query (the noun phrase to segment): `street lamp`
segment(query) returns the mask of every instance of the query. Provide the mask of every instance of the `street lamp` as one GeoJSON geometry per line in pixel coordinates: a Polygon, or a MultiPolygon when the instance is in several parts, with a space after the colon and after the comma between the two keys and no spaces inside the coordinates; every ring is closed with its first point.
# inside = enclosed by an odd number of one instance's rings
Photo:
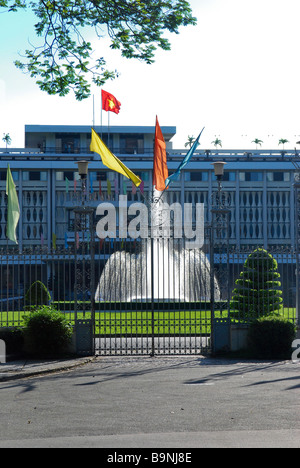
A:
{"type": "Polygon", "coordinates": [[[88,171],[88,166],[89,162],[87,161],[77,161],[79,176],[80,174],[81,179],[86,179],[88,171]]]}
{"type": "Polygon", "coordinates": [[[76,339],[76,350],[78,354],[93,354],[94,350],[93,329],[95,321],[95,261],[94,216],[94,208],[85,205],[86,197],[86,183],[88,171],[88,161],[75,161],[78,166],[78,171],[81,181],[81,206],[75,207],[74,212],[75,216],[74,231],[74,242],[75,278],[74,299],[76,339]],[[91,319],[86,319],[86,312],[91,312],[91,319]],[[79,305],[78,294],[82,293],[82,299],[79,305]],[[78,319],[78,312],[79,306],[82,318],[78,319]],[[88,289],[90,293],[90,299],[87,298],[88,289]],[[80,248],[80,254],[76,251],[80,248]]]}
{"type": "Polygon", "coordinates": [[[214,165],[214,173],[217,179],[218,185],[218,190],[216,204],[218,209],[222,208],[223,205],[221,197],[222,186],[222,182],[224,174],[224,166],[228,163],[226,163],[222,161],[217,161],[212,163],[213,167],[214,165]]]}
{"type": "Polygon", "coordinates": [[[84,206],[84,195],[86,191],[86,182],[88,171],[88,166],[89,162],[84,160],[80,161],[78,161],[76,162],[78,166],[78,171],[81,181],[81,194],[82,206],[84,206]]]}
{"type": "Polygon", "coordinates": [[[214,171],[216,176],[218,180],[222,180],[224,173],[224,166],[228,163],[221,161],[217,161],[212,163],[213,167],[214,165],[214,171]]]}
{"type": "Polygon", "coordinates": [[[223,317],[222,308],[229,310],[229,210],[227,206],[225,194],[222,194],[222,182],[224,174],[224,170],[226,163],[222,161],[216,161],[211,164],[214,166],[214,171],[218,184],[218,191],[212,193],[211,222],[210,231],[210,297],[211,319],[211,334],[212,350],[213,354],[217,352],[221,349],[228,349],[230,346],[230,321],[229,312],[227,317],[223,317]],[[219,271],[219,284],[220,292],[224,291],[226,299],[223,303],[216,304],[215,297],[215,254],[217,254],[218,260],[217,267],[219,271]],[[215,316],[215,310],[220,310],[220,318],[215,316]]]}

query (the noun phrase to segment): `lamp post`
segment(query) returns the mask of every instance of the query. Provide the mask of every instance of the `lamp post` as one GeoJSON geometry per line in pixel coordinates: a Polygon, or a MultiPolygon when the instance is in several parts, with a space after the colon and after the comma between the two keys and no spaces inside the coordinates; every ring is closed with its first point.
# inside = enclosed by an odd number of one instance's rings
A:
{"type": "Polygon", "coordinates": [[[222,161],[217,161],[211,164],[214,166],[214,173],[216,177],[218,184],[218,191],[216,195],[215,206],[216,204],[215,208],[220,209],[225,208],[224,203],[222,199],[222,182],[224,174],[224,166],[228,163],[226,163],[222,161]]]}
{"type": "Polygon", "coordinates": [[[86,183],[88,171],[88,161],[77,161],[78,168],[78,172],[81,180],[81,203],[84,208],[85,201],[86,187],[86,183]]]}
{"type": "Polygon", "coordinates": [[[219,351],[230,348],[230,328],[229,305],[229,212],[227,199],[222,191],[222,183],[224,174],[224,170],[226,163],[222,161],[217,161],[211,164],[214,166],[214,173],[218,183],[218,187],[217,191],[212,193],[211,221],[210,232],[210,296],[211,318],[211,329],[212,353],[214,354],[219,351]],[[219,274],[219,284],[220,294],[223,290],[227,296],[227,304],[223,305],[224,309],[226,306],[228,313],[226,318],[222,316],[222,302],[218,303],[218,310],[221,310],[220,318],[215,317],[216,304],[215,295],[215,254],[218,254],[219,274]],[[223,258],[225,255],[225,262],[227,267],[225,272],[223,268],[223,258]]]}
{"type": "Polygon", "coordinates": [[[86,185],[88,170],[88,161],[77,161],[78,171],[81,181],[81,206],[75,207],[74,212],[75,216],[74,231],[75,283],[74,293],[75,305],[76,349],[78,354],[93,354],[94,350],[93,330],[94,326],[95,310],[95,250],[94,208],[86,206],[86,185]],[[84,319],[78,319],[78,314],[80,294],[82,294],[82,299],[80,303],[80,310],[84,319]],[[90,295],[90,303],[88,307],[87,295],[89,289],[90,295]],[[91,313],[91,318],[87,320],[86,315],[87,311],[91,313]]]}

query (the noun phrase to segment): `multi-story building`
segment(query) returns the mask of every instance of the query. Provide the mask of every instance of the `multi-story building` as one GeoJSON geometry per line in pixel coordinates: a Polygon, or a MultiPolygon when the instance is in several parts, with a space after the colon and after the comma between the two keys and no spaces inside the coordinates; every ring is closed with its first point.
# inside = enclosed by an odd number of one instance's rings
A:
{"type": "MultiPolygon", "coordinates": [[[[130,180],[104,167],[99,155],[90,152],[91,126],[63,126],[25,125],[25,149],[0,149],[0,245],[3,249],[0,270],[2,287],[9,282],[19,284],[24,281],[24,290],[44,265],[42,258],[36,255],[27,265],[25,253],[22,258],[24,266],[20,277],[20,269],[8,274],[8,265],[21,259],[9,258],[6,251],[16,246],[5,238],[6,200],[5,191],[7,163],[9,163],[19,196],[20,218],[17,234],[20,252],[42,246],[47,248],[48,259],[44,274],[47,282],[52,277],[53,288],[59,286],[59,278],[73,275],[71,267],[61,266],[62,257],[57,254],[57,249],[75,245],[74,224],[74,208],[80,204],[81,190],[76,161],[86,160],[90,163],[87,181],[87,203],[95,208],[104,200],[117,204],[119,194],[127,194],[129,203],[143,200],[152,190],[153,150],[155,127],[95,127],[97,132],[115,155],[143,180],[143,192],[133,186],[130,180]],[[55,246],[56,253],[50,250],[55,246]]],[[[295,246],[295,198],[293,185],[295,168],[294,163],[297,156],[296,151],[246,150],[235,151],[203,148],[199,146],[189,164],[181,174],[180,180],[171,184],[168,191],[168,203],[203,203],[205,210],[205,223],[209,224],[211,217],[211,198],[217,187],[212,162],[220,160],[226,162],[224,177],[222,182],[223,192],[230,209],[229,243],[238,248],[244,246],[283,246],[293,250],[295,246]]],[[[176,170],[188,150],[173,149],[172,139],[176,133],[176,127],[161,127],[167,146],[169,175],[176,170]]],[[[107,258],[99,252],[99,259],[102,266],[107,258]]]]}
{"type": "MultiPolygon", "coordinates": [[[[18,229],[19,248],[43,244],[51,247],[54,235],[58,246],[74,240],[73,228],[74,208],[79,201],[80,191],[76,161],[89,160],[89,176],[87,182],[89,204],[96,206],[103,200],[117,201],[119,193],[127,193],[129,202],[143,199],[143,194],[132,187],[131,181],[103,166],[99,155],[90,151],[91,128],[87,126],[53,126],[25,125],[25,149],[0,149],[0,245],[6,246],[5,227],[5,184],[7,163],[10,165],[19,196],[21,214],[18,229]]],[[[230,206],[230,243],[236,245],[278,245],[293,246],[295,241],[294,189],[293,185],[295,152],[274,150],[238,151],[204,149],[200,146],[178,182],[172,183],[168,191],[169,204],[173,202],[205,203],[205,221],[209,223],[211,196],[217,185],[213,170],[212,162],[218,160],[226,161],[223,190],[230,206]]],[[[117,157],[143,179],[145,194],[151,189],[153,158],[154,127],[99,127],[95,129],[117,157]]],[[[162,127],[168,153],[168,168],[170,174],[177,169],[187,150],[173,149],[172,138],[176,132],[176,127],[162,127]]]]}

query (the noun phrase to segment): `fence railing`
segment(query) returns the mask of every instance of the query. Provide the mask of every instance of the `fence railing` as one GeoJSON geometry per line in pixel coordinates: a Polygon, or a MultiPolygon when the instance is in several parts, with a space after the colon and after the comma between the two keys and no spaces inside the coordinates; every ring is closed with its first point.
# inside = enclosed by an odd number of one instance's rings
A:
{"type": "MultiPolygon", "coordinates": [[[[205,322],[210,320],[210,303],[212,299],[209,286],[212,274],[216,283],[214,301],[230,301],[232,307],[224,313],[230,314],[232,321],[246,323],[266,313],[279,313],[292,321],[296,321],[297,292],[296,287],[296,275],[297,253],[291,249],[275,248],[267,250],[271,258],[263,260],[258,256],[252,258],[251,268],[245,268],[245,262],[256,248],[237,250],[230,250],[228,262],[216,254],[212,267],[208,246],[204,245],[203,250],[189,251],[174,242],[167,243],[163,246],[156,242],[151,253],[149,242],[142,243],[131,239],[97,240],[95,244],[95,270],[91,271],[90,245],[85,246],[84,254],[74,246],[49,250],[45,247],[37,247],[20,252],[16,249],[0,249],[0,327],[23,325],[23,315],[29,313],[30,306],[35,306],[34,301],[28,292],[33,282],[40,281],[48,288],[52,304],[65,315],[71,322],[75,321],[75,300],[80,314],[80,304],[85,302],[84,313],[89,314],[91,300],[95,297],[95,315],[99,318],[101,313],[112,314],[126,312],[125,316],[129,317],[129,312],[156,310],[161,310],[165,313],[180,311],[204,311],[205,322]],[[86,268],[81,273],[90,279],[94,274],[95,291],[91,291],[91,280],[85,280],[85,289],[74,291],[75,279],[75,268],[86,268]],[[228,280],[228,287],[223,288],[219,281],[228,280]],[[229,270],[224,274],[224,268],[229,270]]],[[[181,327],[179,321],[177,325],[177,333],[181,327]]]]}

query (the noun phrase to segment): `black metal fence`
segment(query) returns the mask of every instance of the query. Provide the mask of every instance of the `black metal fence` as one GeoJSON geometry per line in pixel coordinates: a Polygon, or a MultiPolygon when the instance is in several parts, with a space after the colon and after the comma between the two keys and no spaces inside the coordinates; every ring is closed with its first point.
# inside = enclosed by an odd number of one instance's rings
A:
{"type": "Polygon", "coordinates": [[[92,250],[90,245],[61,248],[50,250],[43,248],[28,249],[21,252],[16,248],[0,250],[0,327],[11,327],[22,326],[24,315],[30,313],[30,307],[36,304],[29,287],[35,282],[40,280],[50,292],[52,306],[63,313],[73,325],[79,319],[92,319],[94,328],[95,349],[98,354],[198,354],[210,351],[212,314],[216,317],[229,317],[234,323],[248,323],[264,313],[278,313],[295,322],[297,301],[296,262],[296,252],[286,248],[266,249],[270,257],[262,263],[261,257],[252,253],[258,248],[254,246],[238,251],[230,251],[227,258],[216,253],[212,262],[208,241],[202,249],[186,249],[183,240],[145,240],[140,242],[129,239],[101,240],[97,238],[92,250]],[[75,281],[78,270],[85,279],[83,285],[75,281]],[[210,287],[213,281],[213,296],[210,287]],[[226,277],[226,288],[222,283],[226,277]],[[210,307],[213,300],[214,308],[210,307]]]}

